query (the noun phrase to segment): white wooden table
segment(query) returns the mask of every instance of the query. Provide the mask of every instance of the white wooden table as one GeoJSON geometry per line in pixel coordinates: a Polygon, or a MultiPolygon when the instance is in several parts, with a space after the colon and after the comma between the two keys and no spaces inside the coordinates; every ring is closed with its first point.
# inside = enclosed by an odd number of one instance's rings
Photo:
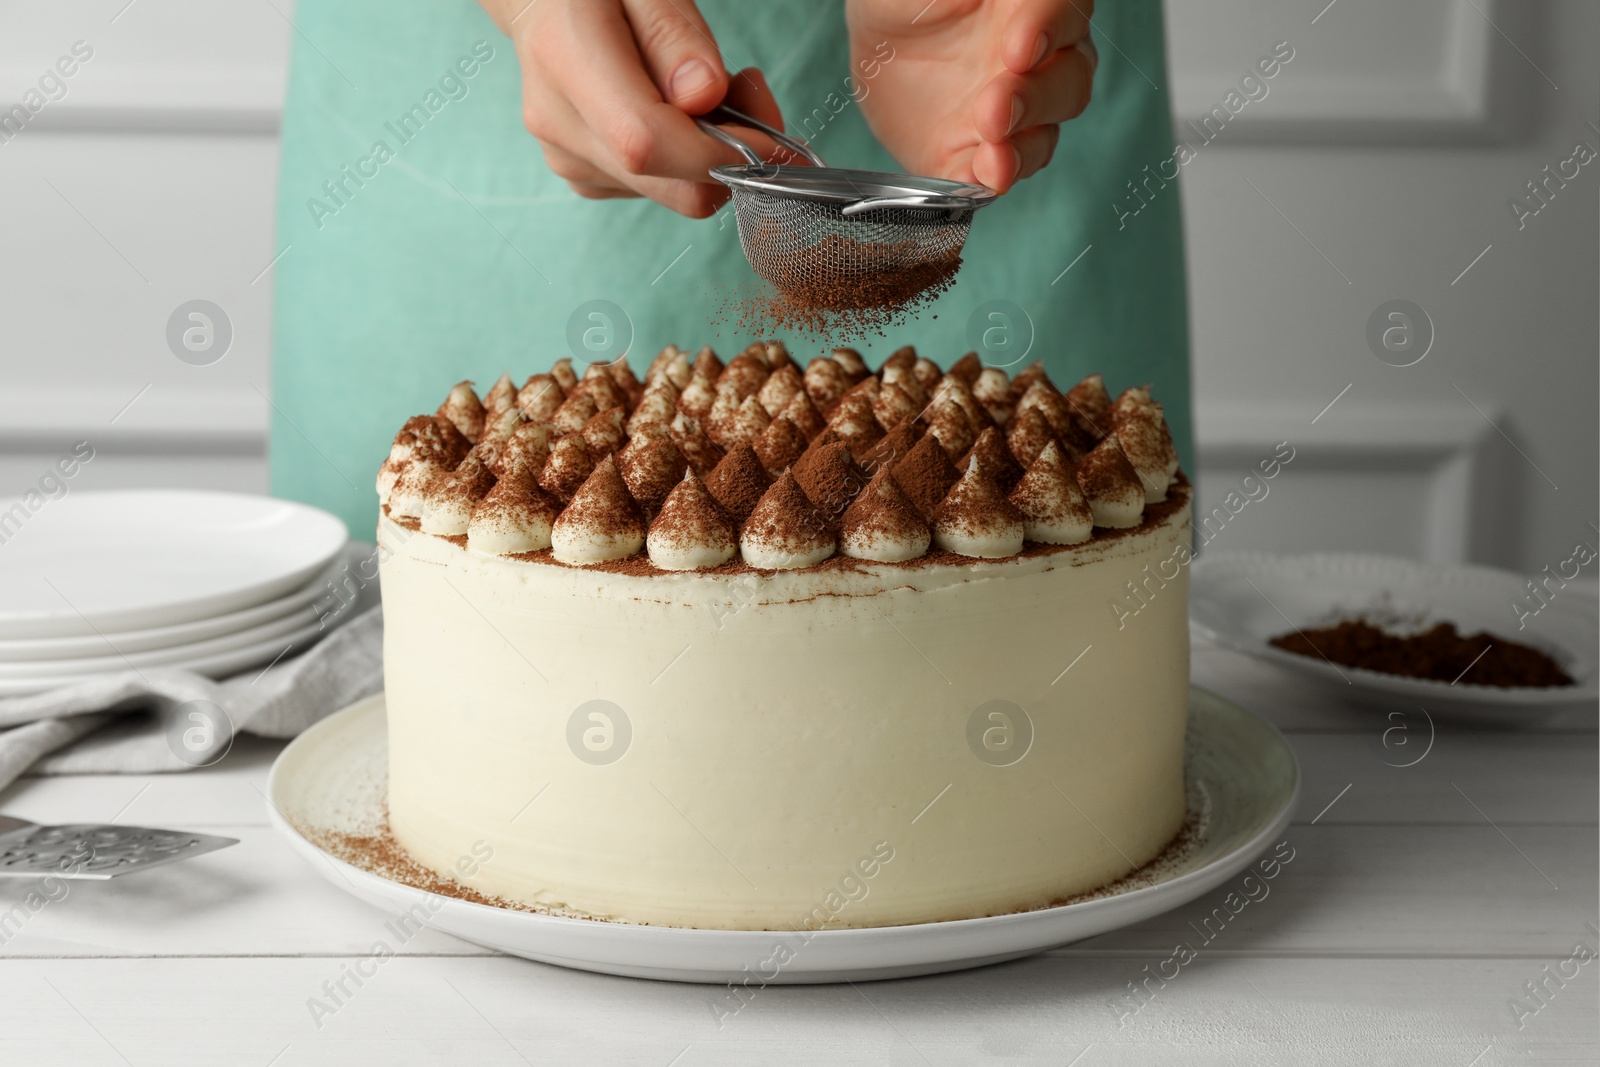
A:
{"type": "MultiPolygon", "coordinates": [[[[376,966],[333,1015],[315,1019],[307,1003],[370,954],[389,917],[347,896],[292,853],[267,825],[261,788],[278,745],[245,738],[219,767],[176,776],[25,778],[0,797],[0,811],[44,822],[113,820],[214,831],[243,839],[240,845],[194,861],[103,884],[77,882],[22,923],[0,928],[0,1064],[500,1064],[589,1062],[645,1064],[967,1064],[983,1061],[1061,1064],[1395,1064],[1600,1063],[1599,961],[1567,962],[1578,944],[1597,949],[1596,713],[1592,707],[1519,732],[1440,727],[1428,757],[1408,768],[1426,738],[1420,721],[1403,749],[1382,712],[1336,705],[1257,665],[1220,650],[1196,647],[1195,680],[1265,715],[1286,731],[1305,772],[1302,806],[1288,837],[1297,855],[1270,887],[1134,1012],[1130,992],[1222,898],[1223,891],[1147,923],[1013,964],[944,976],[856,986],[769,988],[720,1028],[710,1005],[725,989],[609,978],[507,958],[428,931],[376,966]]],[[[27,891],[0,883],[0,917],[27,891]]]]}

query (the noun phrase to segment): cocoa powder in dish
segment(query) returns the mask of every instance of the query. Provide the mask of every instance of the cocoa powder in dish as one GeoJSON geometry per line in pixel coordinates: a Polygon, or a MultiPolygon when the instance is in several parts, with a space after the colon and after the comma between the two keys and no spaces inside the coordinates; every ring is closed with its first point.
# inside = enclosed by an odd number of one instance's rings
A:
{"type": "Polygon", "coordinates": [[[1507,688],[1571,686],[1574,680],[1549,656],[1540,650],[1485,632],[1462,636],[1453,623],[1442,622],[1423,632],[1406,636],[1394,635],[1362,619],[1348,619],[1331,626],[1287,633],[1271,638],[1269,643],[1285,651],[1330,661],[1342,665],[1406,677],[1507,688]]]}

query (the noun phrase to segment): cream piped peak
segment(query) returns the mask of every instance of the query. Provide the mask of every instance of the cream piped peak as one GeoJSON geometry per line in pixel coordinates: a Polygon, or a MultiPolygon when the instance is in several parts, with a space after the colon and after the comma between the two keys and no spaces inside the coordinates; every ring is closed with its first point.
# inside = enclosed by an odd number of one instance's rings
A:
{"type": "Polygon", "coordinates": [[[1022,516],[984,472],[981,460],[973,459],[968,469],[940,503],[933,520],[933,541],[939,547],[962,555],[983,558],[998,558],[1015,555],[1023,550],[1024,522],[1022,516]]]}
{"type": "Polygon", "coordinates": [[[591,564],[629,557],[639,552],[644,545],[646,530],[644,519],[624,483],[614,458],[608,454],[595,468],[553,524],[551,540],[555,559],[568,564],[591,564]]]}
{"type": "Polygon", "coordinates": [[[827,523],[797,483],[792,472],[786,472],[767,491],[743,525],[740,536],[740,555],[746,563],[758,569],[788,570],[806,567],[822,562],[834,554],[836,541],[827,523]]]}
{"type": "Polygon", "coordinates": [[[682,479],[668,496],[647,534],[647,548],[650,562],[659,569],[675,571],[706,569],[726,563],[739,552],[738,527],[692,470],[686,470],[682,479]]]}

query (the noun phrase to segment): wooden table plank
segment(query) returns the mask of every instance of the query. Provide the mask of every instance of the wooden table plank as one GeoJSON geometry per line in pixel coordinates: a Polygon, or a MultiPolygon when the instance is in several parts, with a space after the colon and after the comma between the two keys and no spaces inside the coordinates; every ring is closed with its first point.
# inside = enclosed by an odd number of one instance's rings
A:
{"type": "Polygon", "coordinates": [[[1296,823],[1359,823],[1484,825],[1486,816],[1502,827],[1522,824],[1595,826],[1597,821],[1595,799],[1600,793],[1595,734],[1579,732],[1515,733],[1496,730],[1468,729],[1440,722],[1430,750],[1428,724],[1420,716],[1407,724],[1393,719],[1390,725],[1363,733],[1289,732],[1285,735],[1301,763],[1303,782],[1296,823]]]}
{"type": "MultiPolygon", "coordinates": [[[[67,895],[29,914],[25,896],[41,883],[7,879],[0,882],[0,957],[343,955],[362,955],[381,937],[390,916],[359,901],[326,880],[324,875],[293,853],[285,841],[268,826],[222,826],[206,828],[239,839],[241,844],[187,861],[104,882],[84,881],[62,882],[67,895]]],[[[405,944],[406,952],[483,954],[489,951],[434,931],[426,931],[405,944]]]]}
{"type": "Polygon", "coordinates": [[[152,826],[181,825],[196,829],[206,826],[268,825],[264,793],[268,770],[285,743],[242,734],[226,756],[213,766],[153,775],[105,775],[23,776],[0,794],[0,812],[40,823],[105,822],[152,826]]]}
{"type": "Polygon", "coordinates": [[[392,959],[368,966],[371,976],[334,1001],[326,990],[343,975],[339,961],[299,959],[0,962],[0,1001],[31,1025],[0,1031],[0,1055],[7,1063],[150,1064],[504,1064],[593,1062],[668,1065],[777,1063],[968,1064],[987,1060],[1082,1067],[1161,1064],[1401,1064],[1411,1067],[1594,1062],[1600,1043],[1594,1011],[1596,963],[1587,966],[1519,1029],[1506,1003],[1541,974],[1535,960],[1194,960],[1135,1012],[1116,995],[1148,959],[1071,960],[1047,957],[972,972],[889,983],[760,990],[738,1014],[719,1016],[712,1008],[729,995],[726,988],[614,979],[502,958],[392,959]]]}
{"type": "Polygon", "coordinates": [[[1198,901],[1142,923],[1083,942],[1068,951],[1170,950],[1178,943],[1241,954],[1424,956],[1490,956],[1564,953],[1593,916],[1598,891],[1596,832],[1586,827],[1515,827],[1507,841],[1491,826],[1318,826],[1292,826],[1286,836],[1295,855],[1273,881],[1246,882],[1244,874],[1198,901]]]}

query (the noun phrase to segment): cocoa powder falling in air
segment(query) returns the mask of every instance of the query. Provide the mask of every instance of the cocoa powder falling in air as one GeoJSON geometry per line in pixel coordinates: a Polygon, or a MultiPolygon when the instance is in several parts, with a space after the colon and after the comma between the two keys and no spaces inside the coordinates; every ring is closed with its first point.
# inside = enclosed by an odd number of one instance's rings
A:
{"type": "Polygon", "coordinates": [[[773,264],[773,286],[754,293],[740,293],[726,300],[721,311],[726,321],[749,333],[790,332],[820,338],[885,334],[888,328],[900,323],[933,302],[952,285],[963,261],[957,250],[930,261],[915,242],[877,243],[861,242],[829,234],[816,243],[773,264]]]}

